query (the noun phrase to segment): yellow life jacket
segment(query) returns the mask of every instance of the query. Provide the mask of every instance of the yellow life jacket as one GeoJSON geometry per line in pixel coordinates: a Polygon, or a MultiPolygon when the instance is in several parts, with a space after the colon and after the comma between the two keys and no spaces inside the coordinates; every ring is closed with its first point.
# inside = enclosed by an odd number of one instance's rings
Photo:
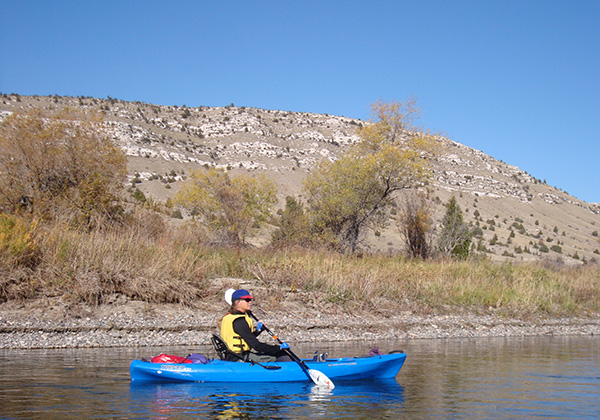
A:
{"type": "Polygon", "coordinates": [[[242,353],[250,351],[250,346],[233,330],[233,323],[237,318],[244,317],[249,326],[251,331],[254,331],[253,321],[248,314],[228,314],[222,319],[221,326],[221,336],[228,346],[230,350],[236,353],[242,353]]]}

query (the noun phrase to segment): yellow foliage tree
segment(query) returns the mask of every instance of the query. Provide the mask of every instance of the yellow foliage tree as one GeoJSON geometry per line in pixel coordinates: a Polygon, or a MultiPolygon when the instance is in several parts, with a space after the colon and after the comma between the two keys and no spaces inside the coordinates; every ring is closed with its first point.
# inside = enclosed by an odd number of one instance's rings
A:
{"type": "Polygon", "coordinates": [[[50,118],[37,111],[26,113],[15,113],[6,118],[0,126],[0,211],[15,213],[25,209],[45,219],[68,216],[89,226],[99,224],[101,219],[111,218],[120,212],[117,195],[123,184],[126,174],[126,159],[124,153],[102,134],[102,117],[96,113],[85,113],[65,109],[50,118]]]}
{"type": "Polygon", "coordinates": [[[355,252],[362,234],[369,228],[379,227],[384,224],[387,218],[387,210],[392,202],[394,192],[404,189],[417,187],[426,181],[430,173],[430,159],[434,156],[437,149],[436,136],[417,130],[411,122],[418,117],[418,110],[413,100],[404,103],[394,102],[390,103],[378,102],[373,105],[374,121],[359,130],[362,141],[334,161],[324,161],[305,179],[304,188],[307,193],[307,204],[313,227],[326,242],[343,251],[355,252]]]}
{"type": "Polygon", "coordinates": [[[195,215],[200,216],[201,220],[216,236],[218,241],[229,245],[238,246],[244,245],[249,234],[252,230],[257,228],[270,217],[273,207],[277,201],[277,188],[273,181],[262,175],[255,176],[239,175],[231,177],[224,171],[211,168],[194,171],[174,199],[175,203],[181,206],[195,215]]]}

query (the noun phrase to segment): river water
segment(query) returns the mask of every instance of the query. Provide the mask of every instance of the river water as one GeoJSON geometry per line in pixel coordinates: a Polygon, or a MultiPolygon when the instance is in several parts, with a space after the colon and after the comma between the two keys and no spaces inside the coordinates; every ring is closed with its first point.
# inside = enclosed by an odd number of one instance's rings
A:
{"type": "MultiPolygon", "coordinates": [[[[181,348],[138,348],[39,350],[0,350],[0,418],[79,419],[88,418],[177,419],[292,419],[325,418],[350,419],[600,419],[600,337],[543,337],[425,340],[335,343],[320,345],[318,350],[327,352],[332,356],[349,356],[366,354],[375,343],[382,352],[402,349],[408,354],[406,363],[397,377],[391,380],[338,383],[333,391],[323,391],[310,384],[207,385],[198,383],[137,385],[130,383],[128,367],[132,359],[164,353],[186,356],[190,351],[215,356],[209,347],[181,348]]],[[[299,344],[292,347],[299,356],[310,357],[317,348],[312,344],[299,344]]]]}

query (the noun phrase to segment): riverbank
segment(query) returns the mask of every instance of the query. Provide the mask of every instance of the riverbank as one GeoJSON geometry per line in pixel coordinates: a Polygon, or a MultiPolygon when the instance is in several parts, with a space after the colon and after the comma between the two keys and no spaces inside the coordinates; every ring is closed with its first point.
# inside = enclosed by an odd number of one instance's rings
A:
{"type": "MultiPolygon", "coordinates": [[[[103,347],[188,346],[209,344],[209,335],[218,331],[216,324],[227,308],[219,300],[208,301],[196,308],[185,307],[180,305],[152,304],[136,301],[120,301],[116,297],[114,302],[102,306],[68,305],[58,300],[43,299],[18,303],[8,302],[0,305],[0,349],[71,348],[103,347]]],[[[496,313],[478,314],[460,310],[441,314],[418,314],[408,311],[377,311],[359,310],[343,311],[330,308],[320,311],[310,307],[290,303],[262,314],[262,320],[288,342],[310,342],[364,340],[376,345],[378,340],[391,339],[405,340],[468,337],[494,337],[556,335],[600,335],[600,316],[596,314],[585,317],[548,317],[540,315],[529,315],[524,319],[503,316],[496,313]]],[[[256,305],[255,314],[261,314],[260,306],[256,305]]]]}

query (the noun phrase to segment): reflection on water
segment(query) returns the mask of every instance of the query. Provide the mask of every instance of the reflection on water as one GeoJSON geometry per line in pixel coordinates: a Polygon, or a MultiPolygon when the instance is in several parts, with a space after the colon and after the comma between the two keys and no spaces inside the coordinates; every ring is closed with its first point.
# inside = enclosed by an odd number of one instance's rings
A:
{"type": "MultiPolygon", "coordinates": [[[[385,418],[527,419],[536,417],[593,419],[600,418],[600,337],[540,337],[536,338],[518,338],[430,340],[330,343],[319,345],[318,350],[337,356],[365,355],[374,344],[384,353],[401,348],[409,354],[400,374],[393,380],[337,383],[333,390],[322,390],[310,384],[209,384],[192,383],[158,384],[130,383],[128,365],[132,359],[164,353],[185,355],[190,352],[209,354],[209,347],[181,348],[147,348],[44,350],[0,350],[0,418],[32,418],[49,419],[88,418],[267,418],[296,419],[317,417],[370,419],[385,418]]],[[[294,345],[297,354],[311,356],[317,348],[312,344],[294,345]]]]}
{"type": "Polygon", "coordinates": [[[341,383],[335,389],[330,390],[303,383],[275,384],[221,384],[182,383],[160,384],[134,382],[130,384],[130,402],[132,406],[131,412],[135,415],[147,415],[151,413],[151,418],[191,415],[203,418],[291,418],[336,417],[340,414],[354,418],[370,417],[371,410],[375,408],[380,412],[385,409],[395,413],[402,409],[403,397],[403,390],[395,379],[341,383]]]}

